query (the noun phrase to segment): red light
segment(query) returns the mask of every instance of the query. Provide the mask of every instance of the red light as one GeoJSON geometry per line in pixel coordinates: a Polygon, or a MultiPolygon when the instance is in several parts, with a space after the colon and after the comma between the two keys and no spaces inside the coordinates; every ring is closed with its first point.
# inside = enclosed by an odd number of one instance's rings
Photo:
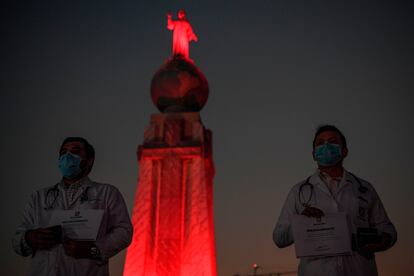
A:
{"type": "Polygon", "coordinates": [[[149,148],[141,147],[139,165],[139,179],[132,219],[134,230],[132,245],[128,248],[123,276],[216,276],[216,263],[212,204],[214,167],[211,155],[205,152],[211,152],[211,142],[199,147],[181,147],[149,148]]]}
{"type": "Polygon", "coordinates": [[[190,23],[186,17],[185,11],[180,10],[178,14],[178,20],[172,20],[172,16],[169,12],[167,15],[167,28],[173,31],[173,55],[179,55],[185,58],[189,59],[189,42],[193,41],[197,41],[198,39],[194,32],[190,23]]]}

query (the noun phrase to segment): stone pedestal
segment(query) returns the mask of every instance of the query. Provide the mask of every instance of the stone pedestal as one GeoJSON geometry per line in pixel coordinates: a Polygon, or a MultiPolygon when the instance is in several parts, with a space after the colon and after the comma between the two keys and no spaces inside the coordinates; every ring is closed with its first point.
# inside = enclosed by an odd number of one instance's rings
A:
{"type": "Polygon", "coordinates": [[[216,276],[216,265],[213,218],[213,185],[214,167],[212,157],[212,135],[210,130],[205,129],[202,123],[198,112],[188,112],[184,113],[174,113],[152,114],[151,123],[145,132],[143,145],[139,146],[137,151],[139,167],[139,175],[132,220],[134,227],[133,241],[128,249],[126,259],[124,271],[124,276],[216,276]]]}

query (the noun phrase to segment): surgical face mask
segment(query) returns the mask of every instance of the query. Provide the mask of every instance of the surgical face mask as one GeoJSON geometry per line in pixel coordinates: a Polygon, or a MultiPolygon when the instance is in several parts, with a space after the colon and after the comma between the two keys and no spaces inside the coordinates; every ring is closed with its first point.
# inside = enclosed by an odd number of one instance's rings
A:
{"type": "Polygon", "coordinates": [[[82,160],[80,156],[68,152],[60,156],[59,161],[59,168],[63,177],[67,179],[71,179],[75,178],[80,174],[82,170],[80,166],[80,164],[82,160]]]}
{"type": "Polygon", "coordinates": [[[333,166],[339,163],[342,158],[342,150],[340,144],[325,143],[316,147],[315,148],[315,158],[318,164],[322,166],[333,166]]]}

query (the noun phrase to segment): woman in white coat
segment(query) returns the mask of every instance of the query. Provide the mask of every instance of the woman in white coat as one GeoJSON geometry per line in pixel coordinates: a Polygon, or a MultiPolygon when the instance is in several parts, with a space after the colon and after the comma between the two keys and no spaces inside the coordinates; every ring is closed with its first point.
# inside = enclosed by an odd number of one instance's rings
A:
{"type": "Polygon", "coordinates": [[[327,213],[345,212],[352,235],[354,241],[358,240],[358,229],[375,229],[378,233],[378,242],[358,246],[356,242],[353,242],[353,251],[351,255],[323,257],[304,257],[300,259],[299,270],[299,276],[318,276],[322,275],[343,276],[378,276],[375,260],[375,252],[383,251],[391,247],[397,241],[397,234],[394,226],[388,217],[381,201],[373,186],[367,182],[346,171],[343,167],[343,161],[348,152],[345,136],[335,126],[326,125],[319,128],[315,135],[313,143],[313,158],[318,164],[318,170],[306,180],[297,184],[291,189],[285,202],[273,233],[273,239],[278,248],[284,248],[294,243],[290,219],[291,215],[300,214],[310,217],[319,217],[327,213]]]}

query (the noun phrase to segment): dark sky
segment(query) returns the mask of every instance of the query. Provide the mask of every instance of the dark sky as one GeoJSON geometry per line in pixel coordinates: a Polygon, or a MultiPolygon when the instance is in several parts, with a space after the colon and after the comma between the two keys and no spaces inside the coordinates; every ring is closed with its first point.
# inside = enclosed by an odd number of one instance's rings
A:
{"type": "MultiPolygon", "coordinates": [[[[272,231],[289,188],[316,170],[311,155],[311,143],[315,128],[322,123],[333,123],[343,130],[348,139],[350,153],[345,163],[346,168],[374,184],[399,232],[399,242],[390,251],[376,255],[381,275],[411,275],[413,269],[414,225],[412,212],[414,153],[413,107],[414,69],[413,5],[408,2],[390,1],[161,1],[15,1],[3,2],[0,11],[1,32],[0,59],[1,187],[1,275],[22,275],[29,261],[12,252],[10,239],[19,220],[19,214],[32,191],[58,182],[57,155],[58,147],[65,136],[84,136],[96,147],[97,157],[91,177],[95,180],[114,184],[121,190],[131,210],[138,171],[135,153],[151,114],[157,112],[150,99],[149,86],[153,74],[170,54],[171,34],[166,28],[166,12],[185,8],[199,40],[191,45],[190,55],[209,80],[211,98],[201,113],[204,124],[214,133],[214,156],[216,168],[214,201],[218,270],[220,276],[251,272],[250,265],[255,262],[263,266],[262,272],[296,270],[296,261],[293,249],[276,249],[271,239],[272,231]]],[[[124,257],[123,253],[111,261],[112,275],[120,275],[124,257]]]]}

